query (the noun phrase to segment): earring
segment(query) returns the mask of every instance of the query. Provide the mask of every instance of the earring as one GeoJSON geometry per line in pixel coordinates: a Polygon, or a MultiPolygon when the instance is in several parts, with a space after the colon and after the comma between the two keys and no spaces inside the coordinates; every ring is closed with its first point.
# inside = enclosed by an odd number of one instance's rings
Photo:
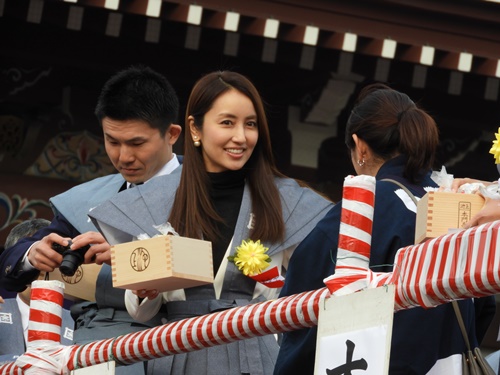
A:
{"type": "Polygon", "coordinates": [[[193,143],[195,147],[200,147],[201,143],[201,142],[197,140],[199,138],[196,136],[194,136],[194,141],[193,143]]]}
{"type": "Polygon", "coordinates": [[[363,158],[362,160],[358,160],[357,163],[360,167],[363,167],[365,164],[365,159],[363,158]]]}

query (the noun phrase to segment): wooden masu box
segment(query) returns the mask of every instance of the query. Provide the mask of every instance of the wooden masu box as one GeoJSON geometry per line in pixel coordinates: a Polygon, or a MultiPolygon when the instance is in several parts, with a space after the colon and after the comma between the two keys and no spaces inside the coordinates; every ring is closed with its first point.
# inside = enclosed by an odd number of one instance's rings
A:
{"type": "Polygon", "coordinates": [[[451,230],[463,228],[463,225],[471,219],[476,213],[480,211],[484,204],[484,198],[477,194],[469,194],[433,191],[424,195],[419,201],[417,207],[417,211],[415,235],[415,243],[420,243],[426,240],[447,234],[451,230]]]}
{"type": "Polygon", "coordinates": [[[161,292],[192,287],[210,283],[213,283],[213,271],[212,248],[211,242],[178,236],[168,235],[144,240],[139,240],[111,246],[112,279],[114,287],[133,290],[146,289],[156,289],[161,292]]]}
{"type": "Polygon", "coordinates": [[[102,266],[103,265],[91,264],[81,264],[78,268],[73,276],[62,275],[58,268],[48,274],[48,280],[58,280],[64,283],[65,286],[64,291],[64,297],[69,300],[78,301],[82,300],[95,302],[95,294],[97,278],[102,266]]]}

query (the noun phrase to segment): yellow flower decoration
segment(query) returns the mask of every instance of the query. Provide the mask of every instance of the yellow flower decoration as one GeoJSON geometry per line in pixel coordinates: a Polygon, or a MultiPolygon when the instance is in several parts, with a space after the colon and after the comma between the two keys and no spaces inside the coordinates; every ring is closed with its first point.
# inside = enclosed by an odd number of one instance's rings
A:
{"type": "Polygon", "coordinates": [[[271,259],[266,253],[269,249],[262,245],[259,240],[255,242],[251,240],[243,240],[240,246],[236,247],[236,255],[228,257],[228,261],[232,262],[236,265],[238,269],[242,271],[245,276],[253,276],[261,273],[264,269],[268,267],[271,259]]]}
{"type": "Polygon", "coordinates": [[[496,138],[497,139],[493,141],[493,145],[490,150],[489,153],[493,154],[495,158],[495,162],[496,164],[500,164],[500,143],[499,145],[500,137],[500,127],[498,133],[495,133],[496,138]]]}

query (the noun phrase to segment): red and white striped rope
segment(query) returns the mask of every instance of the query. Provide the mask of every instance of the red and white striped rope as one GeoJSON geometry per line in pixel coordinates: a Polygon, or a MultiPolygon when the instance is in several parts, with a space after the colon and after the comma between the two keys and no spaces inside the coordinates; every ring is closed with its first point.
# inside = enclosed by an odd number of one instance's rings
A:
{"type": "MultiPolygon", "coordinates": [[[[208,315],[182,320],[143,331],[105,340],[101,340],[84,345],[75,345],[66,347],[60,346],[66,353],[67,361],[63,363],[63,370],[50,372],[54,374],[65,374],[74,369],[86,367],[115,360],[119,363],[128,364],[160,357],[197,350],[247,338],[288,331],[317,325],[320,302],[329,295],[327,287],[317,290],[303,293],[270,301],[244,306],[208,315]]],[[[0,366],[0,375],[29,373],[11,364],[0,366]]],[[[26,357],[34,358],[32,349],[20,358],[26,357]]]]}
{"type": "MultiPolygon", "coordinates": [[[[182,320],[143,331],[83,345],[59,346],[51,353],[62,369],[52,374],[66,374],[73,369],[95,365],[113,360],[123,364],[127,364],[200,349],[257,336],[294,330],[317,325],[319,307],[325,298],[341,289],[357,291],[360,285],[366,287],[375,287],[391,283],[396,285],[395,311],[416,306],[431,307],[457,299],[490,295],[500,293],[500,246],[498,232],[500,228],[500,221],[484,225],[454,234],[443,236],[419,245],[410,246],[400,249],[396,255],[394,273],[374,273],[369,270],[365,245],[371,238],[371,226],[367,225],[371,216],[369,212],[354,220],[352,215],[343,217],[347,224],[352,220],[364,223],[361,239],[357,240],[357,231],[350,233],[346,230],[342,244],[345,257],[339,262],[336,274],[326,280],[328,287],[287,297],[231,309],[208,315],[182,320]]],[[[15,363],[24,365],[25,372],[12,364],[0,366],[0,375],[29,373],[29,358],[36,358],[39,349],[29,346],[29,351],[15,363]]],[[[32,334],[34,339],[53,341],[56,337],[52,328],[39,330],[47,333],[42,336],[32,334]]],[[[44,366],[44,357],[33,366],[44,366]]],[[[365,189],[361,195],[369,196],[369,189],[365,189]]],[[[52,326],[57,319],[49,319],[52,326]]]]}

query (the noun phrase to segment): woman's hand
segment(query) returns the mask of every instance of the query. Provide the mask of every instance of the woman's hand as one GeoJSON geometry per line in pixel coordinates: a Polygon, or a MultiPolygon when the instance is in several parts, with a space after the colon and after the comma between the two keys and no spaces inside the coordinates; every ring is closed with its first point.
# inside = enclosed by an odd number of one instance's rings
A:
{"type": "Polygon", "coordinates": [[[493,221],[500,220],[500,200],[495,199],[485,198],[485,203],[482,209],[474,216],[473,216],[471,220],[464,225],[464,228],[467,229],[473,226],[480,225],[489,222],[493,221]]]}
{"type": "Polygon", "coordinates": [[[136,295],[141,299],[147,298],[151,300],[156,298],[159,294],[158,290],[154,289],[152,290],[143,289],[139,290],[132,290],[132,293],[136,295]]]}
{"type": "Polygon", "coordinates": [[[468,178],[455,178],[453,181],[451,188],[451,192],[455,192],[456,193],[461,186],[468,183],[470,184],[475,183],[481,183],[485,186],[487,186],[493,183],[493,182],[479,180],[468,178]]]}

